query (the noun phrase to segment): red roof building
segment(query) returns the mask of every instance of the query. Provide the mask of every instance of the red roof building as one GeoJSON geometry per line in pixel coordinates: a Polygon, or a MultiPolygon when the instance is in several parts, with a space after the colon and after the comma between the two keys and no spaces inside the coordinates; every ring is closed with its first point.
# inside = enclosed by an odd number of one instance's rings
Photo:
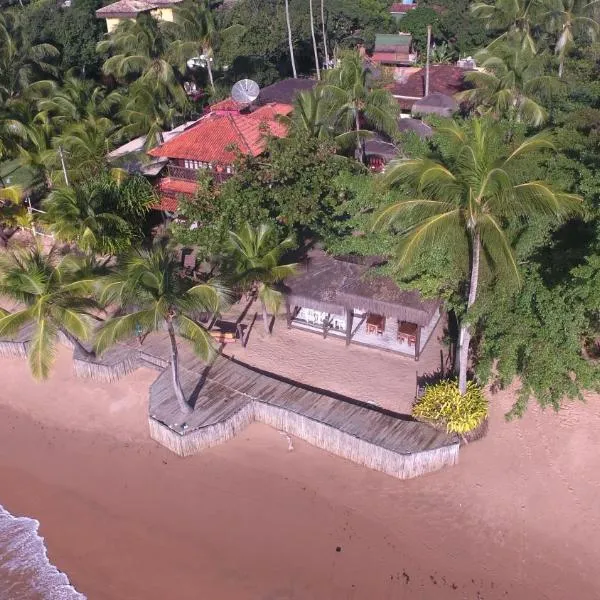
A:
{"type": "MultiPolygon", "coordinates": [[[[425,97],[426,79],[426,68],[406,68],[397,70],[394,76],[395,81],[387,87],[399,103],[403,110],[410,111],[415,103],[425,97]]],[[[441,94],[452,97],[464,88],[464,75],[468,70],[455,65],[431,65],[429,69],[429,94],[441,94]]]]}
{"type": "Polygon", "coordinates": [[[217,180],[223,181],[234,173],[234,164],[238,152],[252,156],[258,156],[264,151],[268,137],[286,137],[288,128],[277,119],[281,115],[288,115],[294,109],[291,105],[279,103],[266,104],[248,112],[240,110],[228,99],[212,106],[209,113],[192,126],[172,139],[149,151],[149,156],[167,158],[168,177],[161,179],[158,184],[161,202],[156,208],[172,212],[177,209],[177,198],[182,195],[193,196],[199,171],[203,169],[212,172],[217,180]]]}
{"type": "Polygon", "coordinates": [[[392,4],[389,11],[392,16],[396,17],[401,16],[417,7],[416,2],[405,3],[397,2],[392,4]]]}

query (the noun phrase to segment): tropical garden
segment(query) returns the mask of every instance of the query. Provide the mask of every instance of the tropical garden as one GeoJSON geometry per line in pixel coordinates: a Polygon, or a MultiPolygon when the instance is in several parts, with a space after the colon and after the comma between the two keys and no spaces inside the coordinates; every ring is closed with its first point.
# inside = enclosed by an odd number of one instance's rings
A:
{"type": "Polygon", "coordinates": [[[424,1],[404,18],[402,26],[423,47],[427,25],[432,25],[435,61],[447,62],[470,53],[481,68],[466,74],[460,114],[453,119],[430,118],[435,135],[425,140],[397,131],[399,106],[354,48],[371,48],[375,33],[396,31],[385,0],[241,1],[225,6],[187,0],[176,8],[176,22],[160,22],[145,13],[107,35],[93,13],[101,4],[95,0],[73,0],[69,6],[50,0],[0,7],[0,242],[10,247],[0,254],[0,296],[11,300],[11,308],[0,313],[0,337],[15,335],[26,326],[33,332],[29,360],[34,376],[47,378],[59,342],[65,338],[88,353],[102,354],[117,342],[145,331],[169,332],[173,386],[182,412],[191,410],[178,377],[178,339],[183,338],[206,361],[216,352],[204,315],[218,315],[243,292],[259,301],[267,334],[283,300],[278,284],[295,271],[295,256],[316,242],[333,254],[384,255],[388,261],[378,269],[402,286],[443,300],[448,315],[447,344],[454,349],[456,381],[424,395],[414,412],[462,434],[467,426],[455,414],[469,404],[468,429],[486,417],[481,386],[503,387],[518,378],[520,391],[509,416],[521,416],[530,400],[558,409],[567,398],[581,398],[584,390],[598,388],[600,348],[600,179],[596,173],[600,151],[600,25],[596,5],[563,0],[464,4],[465,19],[441,1],[424,1]],[[239,154],[234,175],[219,185],[208,175],[200,177],[195,198],[180,200],[179,214],[162,239],[152,239],[149,216],[157,196],[145,177],[131,174],[108,160],[111,149],[142,135],[147,149],[162,142],[164,132],[201,115],[206,104],[224,97],[235,80],[249,76],[264,84],[299,74],[319,78],[316,88],[299,94],[293,113],[284,119],[289,137],[267,140],[267,151],[257,159],[239,154]],[[394,142],[401,152],[380,176],[365,167],[365,142],[375,131],[394,142]],[[176,245],[192,246],[211,270],[198,280],[183,275],[171,249],[176,245]],[[33,225],[56,240],[53,250],[11,247],[11,233],[33,225]],[[449,396],[458,408],[448,415],[449,396]]]}

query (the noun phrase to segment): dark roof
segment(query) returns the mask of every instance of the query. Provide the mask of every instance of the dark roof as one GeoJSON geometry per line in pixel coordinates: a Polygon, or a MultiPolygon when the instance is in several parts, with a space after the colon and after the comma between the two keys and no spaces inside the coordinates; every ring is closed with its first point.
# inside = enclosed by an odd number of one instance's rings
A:
{"type": "Polygon", "coordinates": [[[314,251],[309,256],[305,266],[300,270],[299,274],[286,280],[285,289],[289,302],[295,305],[340,314],[347,310],[357,309],[415,323],[422,326],[427,325],[440,305],[439,301],[422,299],[417,291],[402,291],[393,280],[387,277],[367,274],[370,269],[365,265],[336,259],[321,251],[314,251]]]}
{"type": "Polygon", "coordinates": [[[259,97],[259,103],[276,103],[293,104],[296,97],[300,91],[309,90],[313,89],[316,85],[317,81],[313,79],[303,78],[298,79],[288,79],[282,80],[261,89],[259,97]]]}
{"type": "Polygon", "coordinates": [[[423,139],[433,136],[433,129],[428,125],[422,121],[418,119],[410,118],[402,118],[398,120],[398,128],[400,132],[413,132],[423,139]]]}
{"type": "Polygon", "coordinates": [[[422,99],[415,102],[412,107],[412,114],[435,114],[442,116],[449,117],[458,110],[459,106],[457,101],[452,97],[438,92],[434,92],[422,99]]]}
{"type": "Polygon", "coordinates": [[[394,144],[377,134],[364,141],[364,149],[367,156],[379,156],[387,161],[396,158],[398,154],[398,150],[394,144]]]}
{"type": "Polygon", "coordinates": [[[134,17],[138,14],[165,6],[168,7],[183,1],[181,0],[120,0],[96,10],[96,17],[105,19],[110,18],[127,18],[134,17]]]}
{"type": "MultiPolygon", "coordinates": [[[[431,65],[429,75],[429,94],[438,93],[451,96],[464,89],[464,74],[469,71],[454,65],[431,65]]],[[[423,98],[425,95],[425,67],[416,71],[409,69],[405,78],[401,73],[398,79],[388,86],[389,90],[398,100],[402,108],[410,109],[416,100],[423,98]]]]}

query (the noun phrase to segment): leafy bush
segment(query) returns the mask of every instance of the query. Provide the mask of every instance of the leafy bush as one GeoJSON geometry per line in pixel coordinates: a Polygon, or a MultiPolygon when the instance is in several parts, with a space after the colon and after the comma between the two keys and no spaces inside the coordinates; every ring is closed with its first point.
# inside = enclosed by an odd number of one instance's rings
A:
{"type": "Polygon", "coordinates": [[[487,416],[488,408],[488,402],[484,396],[482,389],[475,382],[469,382],[465,394],[461,395],[456,381],[443,381],[436,384],[428,386],[423,395],[415,404],[413,408],[413,416],[430,421],[436,425],[442,425],[446,427],[447,432],[452,433],[464,434],[471,431],[480,425],[487,416]]]}

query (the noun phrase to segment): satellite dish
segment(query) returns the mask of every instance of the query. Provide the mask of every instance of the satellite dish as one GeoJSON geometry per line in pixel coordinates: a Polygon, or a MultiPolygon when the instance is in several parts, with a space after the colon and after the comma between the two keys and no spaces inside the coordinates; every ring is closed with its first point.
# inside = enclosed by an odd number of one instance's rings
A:
{"type": "Polygon", "coordinates": [[[235,83],[231,91],[231,97],[237,104],[244,105],[250,104],[258,98],[260,91],[258,84],[254,81],[249,79],[244,79],[235,83]]]}

